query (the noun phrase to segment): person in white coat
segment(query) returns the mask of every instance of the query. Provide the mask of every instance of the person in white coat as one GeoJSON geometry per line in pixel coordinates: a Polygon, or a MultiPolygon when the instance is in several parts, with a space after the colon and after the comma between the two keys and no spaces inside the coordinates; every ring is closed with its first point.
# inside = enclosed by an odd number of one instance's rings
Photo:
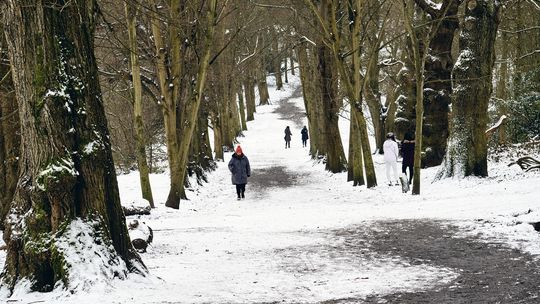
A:
{"type": "Polygon", "coordinates": [[[388,133],[386,136],[386,140],[383,145],[384,157],[386,169],[386,175],[388,183],[391,187],[395,181],[395,185],[399,185],[397,166],[397,162],[399,153],[399,149],[393,133],[388,133]],[[392,179],[390,170],[393,171],[393,179],[392,179]]]}

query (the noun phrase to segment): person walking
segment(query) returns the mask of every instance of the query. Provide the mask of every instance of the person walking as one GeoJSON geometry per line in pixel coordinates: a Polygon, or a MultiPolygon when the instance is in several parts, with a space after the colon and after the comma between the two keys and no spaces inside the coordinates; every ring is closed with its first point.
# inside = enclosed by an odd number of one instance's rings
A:
{"type": "Polygon", "coordinates": [[[304,126],[301,131],[302,144],[304,148],[305,147],[307,146],[307,140],[309,139],[308,130],[306,126],[304,126]]]}
{"type": "Polygon", "coordinates": [[[234,154],[229,162],[228,167],[232,175],[232,184],[236,185],[237,199],[239,200],[245,198],[245,192],[248,176],[249,178],[251,174],[250,165],[248,158],[244,155],[241,147],[237,146],[234,154]]]}
{"type": "Polygon", "coordinates": [[[389,185],[392,186],[394,180],[395,181],[395,185],[399,185],[398,175],[397,170],[397,162],[399,151],[398,145],[395,139],[394,134],[390,132],[386,136],[386,140],[383,145],[384,157],[385,164],[386,168],[386,175],[389,185]],[[394,179],[392,179],[390,174],[392,169],[394,179]]]}
{"type": "Polygon", "coordinates": [[[289,126],[287,126],[284,132],[285,132],[285,138],[284,136],[285,142],[285,148],[290,148],[290,143],[292,134],[290,130],[289,126]]]}
{"type": "Polygon", "coordinates": [[[414,158],[415,142],[413,134],[407,132],[404,136],[401,147],[401,152],[403,160],[402,161],[402,173],[406,176],[407,167],[409,170],[409,178],[408,180],[409,186],[412,182],[413,176],[414,158]]]}

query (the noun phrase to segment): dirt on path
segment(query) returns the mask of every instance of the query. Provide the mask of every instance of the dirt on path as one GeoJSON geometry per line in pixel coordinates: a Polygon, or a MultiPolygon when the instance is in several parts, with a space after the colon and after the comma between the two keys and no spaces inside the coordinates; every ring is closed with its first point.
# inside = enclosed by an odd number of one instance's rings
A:
{"type": "Polygon", "coordinates": [[[402,292],[386,295],[373,295],[365,299],[338,299],[322,302],[326,304],[347,303],[453,303],[540,303],[540,263],[537,258],[497,242],[487,242],[471,237],[460,237],[458,226],[442,222],[425,220],[421,221],[405,220],[380,222],[367,226],[355,226],[329,232],[328,237],[344,239],[344,246],[336,251],[354,251],[360,258],[365,254],[366,248],[375,253],[398,257],[414,265],[424,264],[453,269],[459,273],[458,277],[449,284],[420,292],[402,292]]]}

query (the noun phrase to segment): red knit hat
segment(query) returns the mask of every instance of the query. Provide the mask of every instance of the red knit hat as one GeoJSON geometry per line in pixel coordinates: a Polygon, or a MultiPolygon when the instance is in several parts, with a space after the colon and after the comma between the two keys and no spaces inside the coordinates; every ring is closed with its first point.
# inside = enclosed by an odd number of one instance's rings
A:
{"type": "Polygon", "coordinates": [[[237,154],[242,154],[242,152],[243,154],[242,149],[240,145],[238,145],[235,151],[237,154]]]}

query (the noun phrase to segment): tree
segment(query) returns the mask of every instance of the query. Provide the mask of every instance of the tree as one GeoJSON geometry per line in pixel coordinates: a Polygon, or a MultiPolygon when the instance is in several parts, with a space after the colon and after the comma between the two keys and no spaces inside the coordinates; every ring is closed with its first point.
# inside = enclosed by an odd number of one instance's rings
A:
{"type": "MultiPolygon", "coordinates": [[[[338,26],[337,17],[337,2],[324,0],[320,4],[320,11],[311,0],[304,0],[304,2],[310,9],[316,17],[317,22],[323,33],[323,40],[330,50],[333,55],[335,67],[339,72],[340,79],[345,93],[351,105],[351,117],[358,126],[360,142],[362,150],[363,162],[367,187],[374,187],[377,185],[375,173],[368,136],[366,120],[363,114],[362,105],[362,90],[365,89],[365,80],[360,74],[361,67],[360,58],[360,42],[356,39],[360,29],[359,15],[363,10],[363,0],[358,0],[348,1],[346,4],[348,9],[354,13],[349,15],[349,24],[354,28],[348,32],[350,36],[345,40],[351,44],[347,52],[343,47],[342,34],[338,26]],[[347,61],[347,57],[343,54],[349,54],[354,57],[349,65],[347,61]]],[[[348,167],[353,168],[358,166],[348,167]]]]}
{"type": "Polygon", "coordinates": [[[488,176],[487,157],[487,142],[485,132],[488,120],[487,114],[488,104],[492,91],[492,74],[495,56],[495,42],[500,15],[501,2],[485,0],[468,0],[466,3],[464,25],[459,38],[459,56],[454,66],[452,74],[453,85],[452,112],[451,126],[447,152],[441,169],[438,173],[438,177],[461,177],[473,175],[483,177],[488,176]]]}
{"type": "Polygon", "coordinates": [[[154,38],[156,54],[156,66],[159,82],[160,92],[163,97],[162,108],[165,126],[170,173],[170,191],[165,205],[175,209],[179,208],[180,199],[186,198],[184,185],[189,157],[189,150],[196,125],[203,96],[202,91],[206,81],[206,76],[210,60],[210,55],[215,28],[217,24],[217,0],[212,0],[200,6],[193,2],[189,7],[181,6],[180,1],[172,1],[168,9],[169,15],[166,23],[169,42],[167,46],[163,40],[162,20],[158,14],[159,8],[153,0],[151,12],[151,25],[154,38]],[[192,22],[197,22],[200,26],[196,27],[192,26],[192,22]]]}
{"type": "MultiPolygon", "coordinates": [[[[91,246],[99,256],[104,270],[123,263],[128,267],[118,272],[110,271],[109,275],[123,277],[127,271],[144,271],[141,259],[132,248],[122,211],[98,79],[96,62],[93,51],[93,21],[91,8],[94,2],[76,0],[65,3],[57,1],[17,1],[2,1],[3,21],[21,123],[21,169],[17,188],[10,207],[9,218],[4,233],[7,249],[6,265],[2,274],[2,284],[11,289],[21,280],[30,280],[32,290],[43,291],[51,290],[59,280],[67,287],[70,283],[70,269],[75,266],[77,255],[68,254],[67,248],[89,245],[73,242],[70,238],[79,233],[94,242],[91,246]]],[[[80,247],[75,252],[84,252],[86,247],[80,247]]]]}
{"type": "Polygon", "coordinates": [[[152,208],[155,208],[154,204],[149,176],[149,169],[146,157],[146,147],[144,129],[144,124],[142,114],[142,88],[137,41],[136,24],[136,20],[139,9],[137,4],[130,3],[125,2],[125,11],[128,28],[130,59],[133,89],[134,121],[134,126],[136,137],[136,153],[139,172],[142,195],[143,198],[147,200],[152,208]]]}
{"type": "MultiPolygon", "coordinates": [[[[9,209],[12,198],[15,191],[18,178],[18,162],[20,151],[20,147],[19,116],[14,91],[10,66],[5,47],[5,36],[0,37],[0,100],[0,193],[3,193],[0,197],[0,229],[4,230],[4,221],[9,209]]],[[[0,32],[2,31],[0,26],[0,32]]]]}

